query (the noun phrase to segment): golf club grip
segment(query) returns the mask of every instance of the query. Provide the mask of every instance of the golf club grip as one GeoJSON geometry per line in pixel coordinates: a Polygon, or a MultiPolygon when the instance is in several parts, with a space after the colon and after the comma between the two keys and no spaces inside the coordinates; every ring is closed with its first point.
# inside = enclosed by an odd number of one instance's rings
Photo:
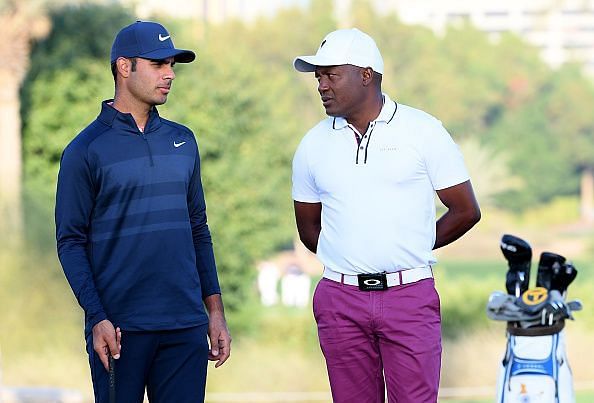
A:
{"type": "Polygon", "coordinates": [[[108,354],[109,370],[109,403],[116,403],[115,382],[115,370],[114,359],[111,354],[108,354]]]}

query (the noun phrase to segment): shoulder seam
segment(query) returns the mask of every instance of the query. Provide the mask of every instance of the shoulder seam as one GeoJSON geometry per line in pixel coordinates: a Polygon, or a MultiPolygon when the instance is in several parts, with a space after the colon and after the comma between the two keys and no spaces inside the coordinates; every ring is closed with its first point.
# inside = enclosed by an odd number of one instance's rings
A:
{"type": "Polygon", "coordinates": [[[162,118],[161,119],[162,123],[170,127],[172,127],[179,130],[187,132],[189,134],[194,135],[193,131],[186,126],[169,120],[162,118]]]}

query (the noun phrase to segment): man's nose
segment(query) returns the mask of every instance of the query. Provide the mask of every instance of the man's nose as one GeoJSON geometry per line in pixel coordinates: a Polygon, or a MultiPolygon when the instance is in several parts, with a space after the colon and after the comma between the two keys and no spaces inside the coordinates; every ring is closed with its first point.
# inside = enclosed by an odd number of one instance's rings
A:
{"type": "Polygon", "coordinates": [[[164,79],[167,79],[172,80],[176,78],[175,73],[172,66],[170,65],[168,65],[165,70],[164,79]]]}
{"type": "Polygon", "coordinates": [[[321,77],[318,82],[318,91],[321,92],[325,91],[329,88],[327,80],[322,77],[321,77]]]}

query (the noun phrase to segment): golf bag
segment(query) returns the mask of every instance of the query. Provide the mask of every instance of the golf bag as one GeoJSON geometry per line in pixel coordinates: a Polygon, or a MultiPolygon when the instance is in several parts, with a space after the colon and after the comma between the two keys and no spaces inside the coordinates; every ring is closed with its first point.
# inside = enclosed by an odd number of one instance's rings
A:
{"type": "Polygon", "coordinates": [[[505,355],[500,367],[497,385],[497,403],[570,403],[575,402],[571,370],[567,358],[565,347],[565,334],[563,330],[549,335],[533,336],[526,336],[510,333],[508,328],[507,346],[505,355]]]}
{"type": "Polygon", "coordinates": [[[567,287],[578,274],[574,266],[566,262],[563,256],[548,252],[541,254],[537,275],[536,288],[528,289],[531,253],[531,247],[524,241],[511,235],[504,235],[501,242],[501,249],[508,262],[509,269],[506,276],[506,284],[507,294],[500,292],[491,293],[487,306],[487,314],[490,319],[507,322],[507,345],[505,355],[500,365],[497,383],[497,403],[575,403],[572,374],[567,359],[564,328],[566,319],[573,319],[572,311],[582,310],[580,301],[565,301],[567,287]]]}

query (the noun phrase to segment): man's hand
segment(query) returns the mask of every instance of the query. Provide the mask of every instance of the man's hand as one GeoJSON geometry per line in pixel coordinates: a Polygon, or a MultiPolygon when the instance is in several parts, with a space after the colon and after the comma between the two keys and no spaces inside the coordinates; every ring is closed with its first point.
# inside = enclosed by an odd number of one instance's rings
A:
{"type": "Polygon", "coordinates": [[[231,342],[232,340],[225,320],[223,304],[220,294],[214,294],[205,298],[204,302],[207,308],[209,316],[208,336],[210,341],[209,361],[216,361],[215,368],[223,365],[230,355],[231,342]]]}
{"type": "Polygon", "coordinates": [[[111,353],[114,359],[119,359],[121,347],[121,328],[114,328],[113,324],[107,319],[96,324],[92,329],[93,339],[93,346],[95,350],[107,372],[108,370],[108,357],[111,353]]]}
{"type": "Polygon", "coordinates": [[[222,365],[230,357],[231,338],[224,317],[219,315],[212,315],[209,320],[209,327],[208,334],[210,341],[209,361],[217,361],[215,364],[215,369],[222,365]]]}

